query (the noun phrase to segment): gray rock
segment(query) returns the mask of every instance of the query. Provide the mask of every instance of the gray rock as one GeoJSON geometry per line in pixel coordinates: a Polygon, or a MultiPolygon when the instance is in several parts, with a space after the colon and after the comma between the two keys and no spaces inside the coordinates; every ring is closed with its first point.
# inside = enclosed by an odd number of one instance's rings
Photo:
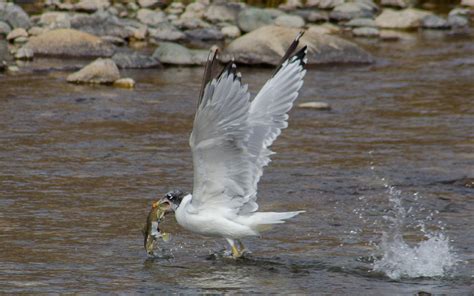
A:
{"type": "Polygon", "coordinates": [[[216,29],[217,28],[207,28],[203,29],[199,29],[189,30],[185,32],[187,38],[193,40],[211,41],[212,40],[220,40],[224,39],[224,35],[221,31],[216,29]]]}
{"type": "Polygon", "coordinates": [[[308,14],[306,18],[305,18],[308,22],[313,23],[325,22],[329,20],[329,15],[327,12],[319,11],[313,11],[308,14]]]}
{"type": "Polygon", "coordinates": [[[39,23],[42,27],[46,27],[50,29],[69,28],[71,27],[71,19],[72,17],[68,14],[70,13],[62,12],[44,12],[40,17],[39,23]]]}
{"type": "Polygon", "coordinates": [[[273,21],[272,15],[267,11],[263,9],[254,8],[250,8],[242,11],[238,16],[238,20],[237,22],[240,29],[244,32],[249,32],[254,30],[260,27],[271,24],[273,21]]]}
{"type": "Polygon", "coordinates": [[[158,7],[159,1],[157,0],[138,0],[138,4],[143,8],[150,8],[150,9],[158,7]]]}
{"type": "Polygon", "coordinates": [[[6,22],[0,21],[0,35],[7,35],[11,32],[11,28],[6,22]]]}
{"type": "Polygon", "coordinates": [[[186,6],[184,13],[179,17],[182,19],[202,19],[206,10],[206,5],[202,3],[198,2],[193,2],[186,6]]]}
{"type": "Polygon", "coordinates": [[[112,59],[120,69],[127,68],[135,68],[139,69],[146,68],[154,68],[161,67],[160,62],[154,57],[142,54],[135,52],[131,53],[117,53],[112,56],[112,59]]]}
{"type": "Polygon", "coordinates": [[[347,23],[343,24],[346,26],[351,27],[377,27],[377,26],[374,20],[369,18],[355,18],[357,19],[353,19],[347,23]]]}
{"type": "Polygon", "coordinates": [[[22,28],[17,28],[13,30],[7,35],[6,39],[11,42],[16,39],[20,37],[28,37],[28,34],[26,30],[22,28]]]}
{"type": "Polygon", "coordinates": [[[22,36],[18,37],[14,39],[14,44],[23,44],[27,42],[28,42],[28,37],[22,36]]]}
{"type": "MultiPolygon", "coordinates": [[[[265,26],[240,37],[233,41],[225,50],[222,56],[222,61],[229,61],[233,56],[238,63],[247,64],[262,64],[277,65],[283,54],[300,30],[296,28],[289,28],[277,26],[265,26]]],[[[368,63],[373,62],[372,56],[368,53],[353,43],[331,35],[323,34],[319,34],[315,31],[309,29],[302,38],[300,43],[308,45],[308,64],[341,63],[368,63]]]]}
{"type": "Polygon", "coordinates": [[[300,16],[296,15],[281,15],[274,20],[274,24],[280,26],[298,28],[304,27],[305,23],[304,19],[300,16]]]}
{"type": "Polygon", "coordinates": [[[11,61],[12,60],[12,56],[10,54],[8,49],[8,45],[6,41],[0,40],[0,71],[2,71],[6,69],[7,62],[11,61]]]}
{"type": "Polygon", "coordinates": [[[64,56],[73,56],[77,57],[88,56],[111,56],[114,52],[114,46],[101,40],[100,38],[90,34],[71,29],[58,29],[56,30],[52,30],[35,37],[31,37],[29,41],[25,46],[26,46],[33,50],[35,55],[64,56]]]}
{"type": "Polygon", "coordinates": [[[67,77],[67,81],[73,83],[81,83],[104,84],[110,84],[119,79],[120,75],[119,70],[116,65],[112,59],[105,59],[99,58],[83,68],[77,72],[71,74],[67,77]]]}
{"type": "Polygon", "coordinates": [[[464,8],[454,8],[449,12],[449,16],[453,16],[457,15],[458,16],[462,16],[468,18],[470,15],[471,14],[470,9],[464,8]]]}
{"type": "Polygon", "coordinates": [[[459,28],[466,27],[469,25],[469,22],[467,18],[463,16],[459,15],[449,15],[448,18],[448,23],[451,27],[455,28],[459,28]]]}
{"type": "MultiPolygon", "coordinates": [[[[270,14],[273,19],[274,19],[282,15],[283,15],[287,14],[282,11],[274,8],[264,8],[265,11],[270,14]]],[[[297,12],[305,11],[303,10],[298,10],[294,12],[296,13],[297,12]]]]}
{"type": "Polygon", "coordinates": [[[308,7],[313,8],[328,9],[332,9],[336,7],[337,6],[341,5],[346,1],[342,0],[307,0],[305,6],[308,7]]]}
{"type": "Polygon", "coordinates": [[[371,5],[366,3],[360,2],[347,2],[349,3],[344,3],[335,7],[329,15],[330,19],[334,20],[338,22],[343,21],[348,21],[355,18],[371,18],[374,16],[375,12],[371,5]]]}
{"type": "Polygon", "coordinates": [[[167,14],[176,15],[180,15],[184,12],[185,8],[184,4],[180,2],[172,2],[165,10],[165,11],[167,14]]]}
{"type": "Polygon", "coordinates": [[[41,27],[33,26],[28,31],[29,36],[37,36],[43,34],[45,32],[49,31],[49,29],[46,29],[41,27]]]}
{"type": "Polygon", "coordinates": [[[93,14],[76,14],[70,19],[71,28],[92,34],[98,36],[111,36],[118,37],[124,39],[132,37],[135,33],[131,31],[126,28],[131,24],[135,24],[140,25],[137,21],[131,20],[122,20],[106,11],[99,11],[93,14]]]}
{"type": "Polygon", "coordinates": [[[0,2],[0,20],[9,24],[13,28],[23,28],[27,29],[31,26],[31,22],[28,15],[20,6],[10,3],[0,2]]]}
{"type": "Polygon", "coordinates": [[[131,89],[134,88],[136,83],[135,82],[132,78],[122,78],[115,81],[114,81],[113,85],[116,87],[131,89]]]}
{"type": "Polygon", "coordinates": [[[278,8],[285,11],[293,11],[299,8],[303,8],[303,4],[301,0],[286,0],[285,3],[281,4],[280,4],[278,8]]]}
{"type": "Polygon", "coordinates": [[[380,32],[377,28],[371,27],[357,27],[352,30],[353,35],[356,37],[376,38],[379,37],[380,33],[380,32]]]}
{"type": "Polygon", "coordinates": [[[140,22],[149,26],[155,27],[159,25],[160,23],[165,22],[167,21],[165,13],[161,11],[155,11],[148,9],[140,9],[137,13],[137,18],[140,22]]]}
{"type": "Polygon", "coordinates": [[[375,20],[377,26],[381,28],[394,29],[411,29],[420,27],[423,19],[431,14],[430,12],[417,9],[408,8],[403,10],[398,11],[390,9],[385,9],[375,20]]]}
{"type": "Polygon", "coordinates": [[[152,55],[156,58],[163,64],[184,65],[202,65],[206,63],[208,51],[204,50],[191,50],[181,45],[174,43],[166,42],[162,42],[152,55]]]}
{"type": "Polygon", "coordinates": [[[111,36],[101,36],[101,39],[106,42],[112,44],[119,46],[122,46],[127,44],[127,42],[123,39],[119,37],[111,36]]]}
{"type": "Polygon", "coordinates": [[[30,48],[23,46],[16,52],[15,57],[16,59],[23,60],[32,60],[34,56],[34,52],[30,48]]]}
{"type": "Polygon", "coordinates": [[[407,8],[416,2],[415,0],[381,0],[381,4],[382,6],[400,8],[407,8]]]}
{"type": "Polygon", "coordinates": [[[239,37],[241,34],[240,29],[236,26],[227,26],[222,28],[221,27],[221,31],[223,35],[227,38],[231,38],[233,39],[239,37]]]}
{"type": "Polygon", "coordinates": [[[78,11],[93,12],[97,11],[98,10],[102,10],[110,6],[110,2],[107,0],[80,0],[79,2],[74,5],[74,9],[78,11]]]}
{"type": "Polygon", "coordinates": [[[182,40],[186,38],[186,34],[179,30],[168,22],[165,22],[160,24],[155,28],[150,28],[149,31],[150,37],[160,41],[175,41],[182,40]]]}
{"type": "Polygon", "coordinates": [[[195,29],[208,28],[212,26],[208,23],[198,18],[181,18],[174,21],[173,20],[173,25],[174,25],[181,29],[190,30],[195,29]]]}
{"type": "Polygon", "coordinates": [[[422,19],[422,24],[421,24],[423,28],[432,29],[448,29],[450,28],[450,24],[444,19],[438,16],[434,15],[428,15],[422,19]]]}
{"type": "Polygon", "coordinates": [[[231,2],[227,3],[218,3],[210,5],[206,10],[204,14],[204,18],[211,22],[215,23],[222,22],[230,22],[234,23],[236,21],[239,14],[243,7],[240,3],[233,3],[231,2]]]}
{"type": "Polygon", "coordinates": [[[298,104],[298,105],[299,108],[310,109],[318,110],[327,111],[331,110],[331,106],[327,103],[323,102],[307,102],[298,104]]]}

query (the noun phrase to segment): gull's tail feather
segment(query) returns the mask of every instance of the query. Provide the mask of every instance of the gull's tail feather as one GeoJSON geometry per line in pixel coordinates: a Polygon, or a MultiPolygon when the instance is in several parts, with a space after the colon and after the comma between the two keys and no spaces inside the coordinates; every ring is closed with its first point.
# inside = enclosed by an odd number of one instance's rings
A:
{"type": "Polygon", "coordinates": [[[306,211],[294,211],[292,212],[258,212],[254,213],[247,218],[247,223],[250,227],[258,232],[261,232],[270,229],[273,224],[280,224],[285,223],[285,220],[292,218],[306,211]]]}

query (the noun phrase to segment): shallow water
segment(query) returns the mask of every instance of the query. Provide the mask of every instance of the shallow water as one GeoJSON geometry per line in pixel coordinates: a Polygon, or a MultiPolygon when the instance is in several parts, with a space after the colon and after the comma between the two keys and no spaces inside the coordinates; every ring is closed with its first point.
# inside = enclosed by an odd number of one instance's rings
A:
{"type": "MultiPolygon", "coordinates": [[[[290,112],[290,126],[272,147],[276,154],[259,185],[259,199],[262,210],[288,210],[307,209],[306,213],[256,239],[244,240],[253,253],[249,258],[237,261],[207,256],[226,247],[226,241],[202,238],[180,229],[170,216],[162,227],[173,234],[171,242],[162,245],[175,258],[168,260],[146,258],[141,231],[150,203],[174,187],[191,190],[192,177],[191,158],[187,144],[202,68],[171,68],[163,70],[123,71],[124,76],[131,76],[139,83],[134,91],[102,86],[78,86],[65,83],[67,72],[43,70],[53,64],[56,68],[78,66],[85,61],[74,61],[65,66],[59,61],[37,60],[18,74],[0,75],[0,287],[4,293],[35,292],[43,293],[84,292],[142,293],[165,292],[235,292],[349,294],[413,294],[420,291],[452,295],[472,292],[474,275],[473,188],[466,187],[467,177],[474,178],[473,138],[474,48],[472,40],[426,34],[395,43],[363,44],[379,58],[376,64],[362,67],[320,67],[309,70],[299,102],[324,101],[332,104],[332,111],[324,112],[296,108],[290,112]],[[425,232],[440,233],[449,239],[449,255],[429,248],[433,258],[452,255],[459,262],[440,276],[391,279],[388,270],[374,270],[374,263],[381,260],[382,237],[394,231],[387,219],[396,211],[386,185],[395,186],[404,193],[399,198],[408,213],[401,222],[402,241],[412,248],[429,239],[425,232]]],[[[271,69],[243,68],[243,79],[255,93],[271,73],[271,69]]],[[[416,260],[402,266],[407,270],[417,270],[416,260]]]]}

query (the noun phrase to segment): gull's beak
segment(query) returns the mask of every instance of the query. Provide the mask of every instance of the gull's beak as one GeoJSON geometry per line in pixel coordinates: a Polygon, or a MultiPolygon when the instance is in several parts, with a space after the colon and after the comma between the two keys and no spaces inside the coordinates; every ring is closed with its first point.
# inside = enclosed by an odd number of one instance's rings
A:
{"type": "Polygon", "coordinates": [[[160,209],[165,211],[165,215],[166,214],[173,211],[172,206],[172,204],[165,196],[158,201],[152,204],[152,207],[155,208],[160,208],[160,209]]]}

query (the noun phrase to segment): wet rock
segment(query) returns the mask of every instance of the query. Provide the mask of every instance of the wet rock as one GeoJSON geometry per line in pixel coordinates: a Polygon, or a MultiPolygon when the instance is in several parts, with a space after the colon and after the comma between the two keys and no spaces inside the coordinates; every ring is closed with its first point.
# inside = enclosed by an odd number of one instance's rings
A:
{"type": "Polygon", "coordinates": [[[378,29],[377,28],[369,27],[357,27],[352,30],[353,36],[358,37],[375,38],[379,37],[380,33],[378,29]]]}
{"type": "Polygon", "coordinates": [[[98,10],[102,10],[110,6],[110,2],[107,0],[80,0],[79,2],[74,5],[74,9],[78,11],[90,12],[94,12],[98,10]]]}
{"type": "Polygon", "coordinates": [[[335,7],[329,15],[330,19],[338,22],[343,21],[348,21],[355,18],[372,18],[375,14],[376,11],[372,5],[368,3],[362,2],[349,2],[341,4],[335,7]]]}
{"type": "MultiPolygon", "coordinates": [[[[262,64],[277,65],[283,54],[300,30],[296,28],[289,28],[277,26],[265,26],[240,37],[235,40],[226,48],[222,57],[223,62],[229,61],[233,56],[238,63],[247,64],[262,64]]],[[[353,43],[331,35],[323,34],[319,34],[313,30],[308,30],[302,38],[301,43],[308,45],[308,64],[336,63],[371,63],[373,59],[371,55],[353,43]]]]}
{"type": "Polygon", "coordinates": [[[182,40],[186,38],[186,34],[179,30],[168,22],[165,22],[160,24],[155,28],[150,28],[149,31],[149,35],[153,38],[160,41],[175,41],[182,40]]]}
{"type": "Polygon", "coordinates": [[[10,54],[8,49],[8,45],[6,41],[0,40],[0,70],[5,70],[6,68],[7,62],[11,60],[12,58],[10,54]]]}
{"type": "Polygon", "coordinates": [[[300,16],[294,15],[281,15],[274,20],[274,24],[280,26],[298,28],[304,27],[305,23],[304,19],[300,16]]]}
{"type": "Polygon", "coordinates": [[[374,20],[369,18],[356,18],[343,25],[350,27],[377,27],[377,26],[374,20]]]}
{"type": "Polygon", "coordinates": [[[11,27],[6,23],[2,21],[0,21],[0,35],[9,35],[7,34],[11,32],[11,27]]]}
{"type": "Polygon", "coordinates": [[[127,29],[127,25],[132,24],[142,25],[134,20],[122,20],[106,11],[99,11],[93,14],[76,14],[70,19],[71,28],[98,36],[113,36],[125,39],[133,36],[133,32],[127,29]]]}
{"type": "Polygon", "coordinates": [[[211,22],[215,23],[224,22],[228,22],[235,23],[239,14],[243,7],[240,3],[225,2],[221,3],[212,4],[207,8],[204,14],[204,18],[211,22]]]}
{"type": "Polygon", "coordinates": [[[221,33],[227,38],[235,39],[241,35],[240,29],[236,26],[228,26],[221,28],[221,33]]]}
{"type": "Polygon", "coordinates": [[[153,26],[155,27],[159,25],[159,24],[167,21],[165,13],[161,11],[155,11],[148,9],[140,9],[137,13],[137,18],[140,22],[149,26],[153,26]]]}
{"type": "Polygon", "coordinates": [[[304,102],[306,103],[302,103],[298,104],[298,107],[301,108],[319,110],[326,111],[331,110],[331,106],[327,103],[323,102],[304,102]]]}
{"type": "Polygon", "coordinates": [[[20,37],[28,37],[28,34],[26,30],[22,28],[16,28],[9,33],[6,38],[8,41],[12,42],[16,39],[20,37]]]}
{"type": "Polygon", "coordinates": [[[114,45],[121,46],[126,45],[127,43],[125,40],[119,37],[111,36],[101,36],[101,39],[106,42],[114,45]]]}
{"type": "Polygon", "coordinates": [[[413,4],[414,4],[415,1],[413,0],[381,0],[381,4],[382,6],[398,8],[407,8],[413,4]]]}
{"type": "Polygon", "coordinates": [[[212,40],[220,40],[224,39],[224,35],[221,31],[216,29],[217,28],[205,28],[203,29],[199,29],[189,30],[185,32],[185,34],[188,39],[195,40],[211,41],[212,40]]]}
{"type": "Polygon", "coordinates": [[[146,55],[135,52],[131,53],[117,53],[112,56],[112,59],[118,67],[122,69],[127,68],[152,68],[161,67],[160,62],[155,58],[151,56],[146,55]]]}
{"type": "Polygon", "coordinates": [[[62,12],[45,12],[47,13],[43,13],[40,17],[39,23],[42,27],[46,27],[50,29],[69,28],[71,27],[71,17],[68,13],[62,12]]]}
{"type": "Polygon", "coordinates": [[[23,46],[16,52],[15,57],[16,59],[23,60],[32,60],[34,56],[34,51],[29,48],[23,46]]]}
{"type": "Polygon", "coordinates": [[[187,30],[197,29],[208,28],[212,26],[208,23],[200,19],[196,18],[181,18],[176,20],[171,23],[179,28],[187,30]]]}
{"type": "Polygon", "coordinates": [[[31,22],[29,17],[26,13],[20,6],[10,3],[0,2],[0,21],[6,22],[10,27],[15,28],[23,28],[27,29],[31,26],[31,22]]]}
{"type": "Polygon", "coordinates": [[[122,78],[115,81],[114,81],[113,85],[117,87],[131,89],[135,87],[135,81],[131,78],[122,78]]]}
{"type": "Polygon", "coordinates": [[[403,10],[398,11],[390,9],[385,9],[375,20],[377,26],[381,28],[396,29],[411,29],[420,27],[423,19],[431,14],[430,12],[417,9],[408,8],[403,10]]]}
{"type": "Polygon", "coordinates": [[[152,55],[156,58],[163,64],[184,65],[201,65],[205,64],[207,59],[208,51],[204,50],[191,50],[181,45],[174,43],[166,42],[162,42],[152,55]]]}
{"type": "Polygon", "coordinates": [[[29,41],[25,46],[26,46],[33,50],[35,55],[40,55],[79,56],[111,56],[114,52],[114,47],[106,42],[102,41],[99,37],[86,33],[71,29],[58,29],[45,32],[45,33],[35,37],[31,37],[29,41]]]}
{"type": "Polygon", "coordinates": [[[344,2],[344,0],[307,0],[305,6],[307,7],[314,8],[327,9],[331,9],[335,8],[335,7],[343,4],[344,2]]]}
{"type": "Polygon", "coordinates": [[[312,23],[325,22],[329,20],[329,14],[326,12],[317,11],[313,11],[309,13],[305,19],[309,22],[312,23]]]}
{"type": "Polygon", "coordinates": [[[138,0],[138,3],[140,7],[144,8],[148,8],[152,9],[158,7],[159,1],[157,0],[138,0]]]}
{"type": "Polygon", "coordinates": [[[118,68],[112,59],[105,59],[99,58],[83,68],[77,72],[71,74],[67,77],[67,81],[73,83],[81,83],[104,84],[108,84],[114,82],[120,78],[120,74],[118,68]]]}
{"type": "Polygon", "coordinates": [[[269,12],[264,9],[253,8],[249,8],[242,11],[238,16],[237,23],[240,29],[244,32],[249,32],[266,25],[270,25],[273,21],[273,17],[269,12]]]}
{"type": "Polygon", "coordinates": [[[428,15],[422,19],[422,24],[420,25],[424,28],[431,29],[448,29],[450,28],[450,24],[444,19],[438,16],[434,15],[428,15]]]}
{"type": "Polygon", "coordinates": [[[413,38],[412,34],[405,33],[405,32],[389,30],[380,30],[380,36],[379,34],[380,39],[384,41],[391,42],[401,40],[409,40],[413,38]]]}

